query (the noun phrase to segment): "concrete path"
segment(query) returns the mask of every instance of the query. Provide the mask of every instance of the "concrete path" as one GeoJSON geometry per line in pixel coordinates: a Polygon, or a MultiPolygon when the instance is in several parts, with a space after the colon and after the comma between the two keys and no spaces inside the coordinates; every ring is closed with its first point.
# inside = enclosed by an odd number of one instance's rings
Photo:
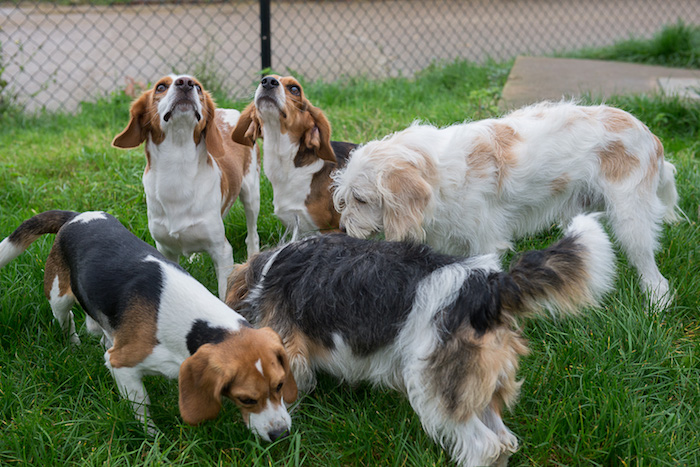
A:
{"type": "Polygon", "coordinates": [[[678,94],[691,98],[700,98],[700,70],[691,70],[618,62],[591,60],[533,57],[520,56],[516,60],[503,90],[501,105],[508,110],[543,100],[557,100],[585,95],[597,98],[604,98],[621,94],[646,94],[664,92],[671,94],[678,94]]]}

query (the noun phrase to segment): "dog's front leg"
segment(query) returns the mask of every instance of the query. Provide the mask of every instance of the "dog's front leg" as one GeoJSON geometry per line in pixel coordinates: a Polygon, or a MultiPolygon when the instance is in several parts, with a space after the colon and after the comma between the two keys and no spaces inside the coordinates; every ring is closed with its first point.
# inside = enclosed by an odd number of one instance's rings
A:
{"type": "Polygon", "coordinates": [[[114,368],[110,363],[110,352],[105,352],[105,364],[110,371],[116,383],[122,397],[132,402],[136,418],[147,425],[147,431],[150,435],[154,435],[158,429],[149,417],[148,406],[150,402],[148,395],[143,385],[142,378],[142,373],[134,367],[128,367],[114,368]]]}
{"type": "Polygon", "coordinates": [[[218,289],[219,298],[223,301],[226,297],[227,285],[228,278],[233,271],[234,264],[233,259],[233,253],[231,245],[226,241],[224,236],[224,241],[211,246],[207,251],[214,263],[217,277],[218,289]]]}

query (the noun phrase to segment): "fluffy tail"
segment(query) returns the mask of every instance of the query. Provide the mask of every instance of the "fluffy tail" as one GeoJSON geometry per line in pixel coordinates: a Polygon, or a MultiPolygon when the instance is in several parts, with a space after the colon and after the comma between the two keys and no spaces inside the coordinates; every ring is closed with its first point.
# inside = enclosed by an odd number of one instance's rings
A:
{"type": "Polygon", "coordinates": [[[37,215],[25,221],[11,234],[0,243],[0,269],[22,253],[37,239],[42,235],[47,234],[55,234],[66,223],[75,217],[79,213],[68,211],[64,211],[55,210],[45,212],[37,215]]]}
{"type": "Polygon", "coordinates": [[[536,312],[545,308],[551,311],[557,310],[567,313],[572,313],[584,306],[596,305],[606,292],[612,288],[615,272],[615,256],[610,240],[597,220],[598,214],[576,216],[566,230],[564,238],[555,244],[543,250],[530,251],[522,255],[506,276],[511,286],[501,287],[501,298],[503,309],[513,314],[536,312]]]}

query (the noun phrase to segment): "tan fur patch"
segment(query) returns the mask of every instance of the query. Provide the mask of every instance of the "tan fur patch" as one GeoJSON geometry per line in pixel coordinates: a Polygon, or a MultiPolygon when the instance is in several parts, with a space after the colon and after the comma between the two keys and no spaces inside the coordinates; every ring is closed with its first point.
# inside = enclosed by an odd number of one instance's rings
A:
{"type": "Polygon", "coordinates": [[[70,270],[66,262],[57,245],[58,241],[55,241],[46,260],[44,276],[44,292],[47,299],[49,299],[55,278],[58,277],[59,295],[64,296],[67,294],[73,295],[70,283],[70,270]]]}
{"type": "Polygon", "coordinates": [[[153,349],[158,343],[156,335],[157,329],[157,311],[154,304],[137,297],[133,299],[125,310],[119,328],[115,329],[113,347],[108,350],[110,354],[110,364],[115,368],[135,366],[152,353],[153,349]]]}
{"type": "Polygon", "coordinates": [[[628,152],[622,142],[618,140],[610,143],[604,148],[599,151],[599,157],[601,164],[601,170],[605,178],[611,181],[620,181],[626,178],[630,173],[638,168],[640,164],[639,160],[628,152]]]}
{"type": "Polygon", "coordinates": [[[635,118],[626,112],[616,108],[605,108],[601,113],[600,117],[602,118],[603,124],[606,130],[615,133],[620,133],[624,131],[635,127],[635,118]]]}
{"type": "MultiPolygon", "coordinates": [[[[249,290],[247,280],[247,276],[249,269],[249,262],[236,265],[227,280],[227,290],[225,300],[226,305],[235,310],[239,307],[240,303],[247,297],[249,290]]],[[[252,260],[252,257],[247,260],[252,260]]]]}
{"type": "Polygon", "coordinates": [[[470,174],[479,178],[490,178],[494,172],[495,174],[498,189],[500,190],[503,182],[509,175],[509,170],[516,164],[517,160],[513,148],[521,139],[519,135],[514,131],[512,127],[502,123],[494,123],[491,128],[491,138],[487,140],[483,139],[478,140],[471,151],[467,156],[470,174]]]}
{"type": "Polygon", "coordinates": [[[312,177],[309,194],[305,202],[306,208],[314,223],[320,230],[325,232],[337,230],[339,229],[340,214],[335,209],[333,202],[331,190],[331,181],[330,174],[335,168],[335,164],[326,162],[323,168],[312,177]]]}
{"type": "Polygon", "coordinates": [[[566,174],[558,177],[553,180],[551,184],[552,195],[556,196],[565,193],[571,180],[570,176],[566,174]]]}

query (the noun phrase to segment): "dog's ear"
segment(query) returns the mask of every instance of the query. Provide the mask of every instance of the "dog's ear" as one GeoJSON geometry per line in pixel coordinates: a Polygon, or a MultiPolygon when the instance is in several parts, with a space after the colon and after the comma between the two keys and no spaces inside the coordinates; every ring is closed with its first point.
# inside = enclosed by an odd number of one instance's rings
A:
{"type": "Polygon", "coordinates": [[[225,303],[234,310],[236,310],[241,302],[248,296],[249,288],[247,278],[249,270],[249,264],[247,261],[246,263],[235,265],[232,272],[227,279],[227,290],[225,298],[225,303]]]}
{"type": "Polygon", "coordinates": [[[262,136],[261,125],[259,120],[254,102],[251,102],[242,112],[231,135],[232,140],[236,143],[251,147],[253,147],[257,139],[262,136]]]}
{"type": "Polygon", "coordinates": [[[288,355],[281,338],[278,333],[269,327],[262,327],[260,330],[270,334],[275,339],[279,341],[280,347],[277,356],[285,372],[285,380],[282,389],[282,393],[283,399],[286,404],[289,404],[297,400],[298,394],[298,389],[289,361],[288,355]]]}
{"type": "Polygon", "coordinates": [[[224,153],[224,148],[222,136],[215,120],[216,110],[216,106],[209,93],[205,91],[204,94],[206,115],[203,117],[206,119],[204,128],[207,151],[215,157],[223,157],[224,153]]]}
{"type": "Polygon", "coordinates": [[[427,209],[431,206],[432,196],[432,187],[423,177],[421,171],[413,164],[406,162],[398,162],[388,166],[378,177],[378,187],[383,200],[383,223],[386,240],[395,241],[408,241],[423,242],[425,238],[425,232],[422,225],[427,209]]]}
{"type": "Polygon", "coordinates": [[[152,90],[144,91],[141,96],[132,103],[130,107],[130,120],[126,128],[113,139],[112,143],[112,147],[128,149],[137,147],[145,140],[150,127],[150,119],[146,116],[149,108],[152,90]]]}
{"type": "Polygon", "coordinates": [[[179,385],[179,406],[181,415],[184,421],[191,425],[197,425],[203,421],[215,418],[220,411],[222,390],[227,382],[227,377],[223,372],[212,360],[214,352],[213,344],[204,344],[195,353],[184,361],[180,367],[178,379],[179,385]]]}
{"type": "Polygon", "coordinates": [[[313,126],[307,130],[304,136],[304,142],[307,147],[316,149],[319,158],[327,161],[336,163],[337,161],[331,145],[330,134],[331,136],[331,127],[329,122],[321,110],[308,103],[307,109],[311,116],[313,121],[313,126]]]}

